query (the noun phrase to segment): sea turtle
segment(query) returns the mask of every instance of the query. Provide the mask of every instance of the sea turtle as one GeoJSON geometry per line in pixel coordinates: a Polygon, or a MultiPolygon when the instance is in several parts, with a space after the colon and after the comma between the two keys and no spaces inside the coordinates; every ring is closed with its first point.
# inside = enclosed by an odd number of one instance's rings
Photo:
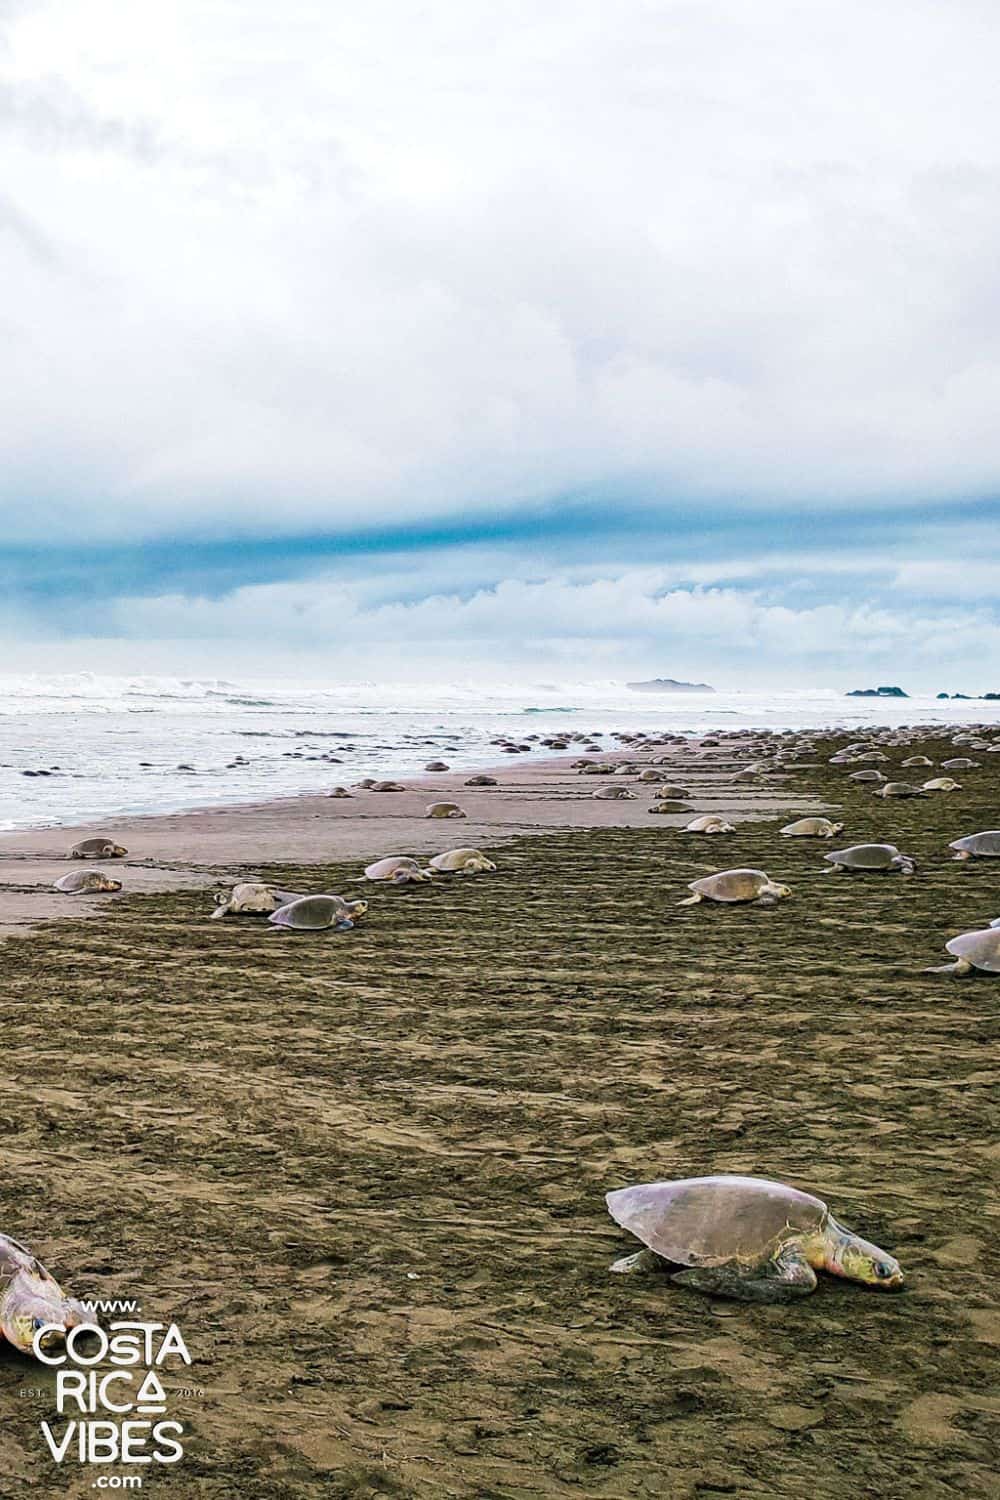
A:
{"type": "Polygon", "coordinates": [[[945,770],[963,770],[977,767],[979,763],[964,757],[955,757],[941,762],[941,768],[945,770]]]}
{"type": "Polygon", "coordinates": [[[426,868],[421,868],[413,858],[398,856],[390,856],[379,860],[365,868],[364,875],[369,881],[388,882],[398,884],[431,880],[431,871],[426,868]]]}
{"type": "Polygon", "coordinates": [[[610,764],[599,762],[587,762],[578,768],[578,774],[585,775],[609,775],[614,774],[615,768],[610,764]]]}
{"type": "Polygon", "coordinates": [[[476,775],[466,780],[464,785],[474,787],[492,787],[498,784],[496,779],[487,775],[476,775]]]}
{"type": "Polygon", "coordinates": [[[956,851],[955,858],[959,860],[966,860],[973,857],[1000,857],[1000,830],[991,830],[963,837],[951,842],[948,847],[956,851]]]}
{"type": "Polygon", "coordinates": [[[429,865],[432,870],[442,873],[472,874],[496,871],[497,865],[476,848],[458,848],[443,852],[430,859],[429,865]]]}
{"type": "Polygon", "coordinates": [[[450,769],[449,765],[442,761],[438,760],[432,760],[425,764],[424,769],[427,772],[445,772],[450,769]]]}
{"type": "Polygon", "coordinates": [[[69,1329],[94,1321],[82,1304],[66,1296],[57,1282],[28,1249],[10,1237],[0,1234],[0,1327],[5,1338],[22,1353],[33,1353],[36,1334],[43,1328],[48,1330],[38,1338],[43,1352],[62,1343],[69,1329]]]}
{"type": "Polygon", "coordinates": [[[96,870],[73,870],[54,882],[53,889],[66,893],[76,894],[110,892],[116,892],[122,890],[122,882],[96,870]]]}
{"type": "Polygon", "coordinates": [[[883,1290],[899,1289],[905,1279],[895,1258],[838,1223],[821,1198],[764,1178],[723,1174],[631,1186],[607,1193],[606,1200],[612,1219],[639,1239],[647,1248],[614,1262],[610,1270],[623,1273],[670,1269],[670,1280],[697,1291],[746,1301],[781,1302],[813,1292],[818,1269],[883,1290]]]}
{"type": "Polygon", "coordinates": [[[690,882],[688,887],[694,894],[678,904],[683,906],[696,904],[704,900],[709,900],[727,904],[749,902],[765,905],[775,904],[778,900],[792,896],[788,887],[772,881],[763,870],[740,868],[721,872],[690,882]]]}
{"type": "Polygon", "coordinates": [[[229,914],[268,915],[287,902],[298,898],[295,893],[276,890],[264,882],[249,881],[236,884],[228,897],[222,892],[216,892],[217,907],[211,914],[211,919],[220,919],[229,914]]]}
{"type": "Polygon", "coordinates": [[[337,786],[327,793],[328,796],[334,798],[350,798],[353,794],[342,786],[337,786]]]}
{"type": "Polygon", "coordinates": [[[779,831],[783,835],[801,837],[831,837],[843,831],[843,823],[834,823],[824,817],[804,817],[785,826],[779,831]]]}
{"type": "Polygon", "coordinates": [[[397,782],[393,781],[376,781],[368,788],[373,792],[401,792],[405,790],[404,786],[397,782]]]}
{"type": "Polygon", "coordinates": [[[368,910],[368,903],[364,901],[349,902],[336,895],[319,894],[299,897],[279,907],[269,916],[269,922],[277,926],[301,930],[320,930],[333,926],[338,931],[352,930],[357,920],[368,910]]]}
{"type": "Polygon", "coordinates": [[[71,848],[69,857],[75,859],[96,859],[119,858],[124,857],[128,852],[126,848],[118,844],[111,838],[107,836],[93,836],[80,841],[71,848]]]}
{"type": "Polygon", "coordinates": [[[924,755],[914,755],[903,760],[902,764],[903,768],[924,767],[928,767],[933,765],[932,760],[924,755]]]}
{"type": "Polygon", "coordinates": [[[442,801],[429,804],[425,811],[425,818],[466,818],[468,814],[456,804],[452,802],[442,801]]]}
{"type": "Polygon", "coordinates": [[[727,834],[736,832],[735,827],[727,822],[722,816],[713,814],[703,814],[692,819],[685,827],[684,831],[706,834],[727,834]]]}
{"type": "Polygon", "coordinates": [[[962,977],[976,971],[1000,975],[1000,918],[986,928],[965,933],[948,941],[945,945],[946,950],[954,956],[956,961],[942,966],[925,969],[925,973],[947,973],[962,977]]]}
{"type": "Polygon", "coordinates": [[[922,784],[922,787],[925,792],[950,792],[961,788],[961,785],[949,777],[937,777],[929,780],[922,784]]]}
{"type": "Polygon", "coordinates": [[[904,798],[921,796],[925,795],[923,787],[904,782],[887,781],[875,790],[874,795],[884,798],[904,798]]]}
{"type": "Polygon", "coordinates": [[[679,800],[689,799],[692,795],[689,789],[684,788],[677,784],[667,783],[660,783],[654,793],[654,797],[658,800],[668,799],[679,800]]]}
{"type": "Polygon", "coordinates": [[[638,780],[643,783],[659,783],[663,781],[662,772],[648,767],[639,772],[638,780]]]}
{"type": "Polygon", "coordinates": [[[638,800],[637,794],[626,787],[613,785],[598,787],[591,795],[592,799],[609,800],[638,800]]]}
{"type": "Polygon", "coordinates": [[[849,780],[864,783],[883,783],[887,781],[886,777],[882,772],[872,769],[867,769],[854,772],[848,777],[849,780]]]}
{"type": "Polygon", "coordinates": [[[905,875],[911,875],[916,867],[915,861],[909,856],[902,853],[892,844],[861,844],[823,855],[833,868],[825,873],[839,873],[845,870],[880,872],[899,870],[905,875]]]}

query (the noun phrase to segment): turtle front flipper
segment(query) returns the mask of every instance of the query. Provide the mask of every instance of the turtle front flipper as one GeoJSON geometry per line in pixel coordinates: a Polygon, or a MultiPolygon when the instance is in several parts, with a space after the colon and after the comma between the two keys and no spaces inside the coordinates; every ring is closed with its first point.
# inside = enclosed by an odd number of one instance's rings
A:
{"type": "Polygon", "coordinates": [[[718,1266],[693,1267],[673,1274],[671,1280],[682,1286],[707,1294],[754,1302],[785,1302],[810,1293],[817,1285],[817,1276],[796,1245],[787,1245],[774,1257],[761,1263],[748,1265],[736,1261],[718,1266]]]}
{"type": "Polygon", "coordinates": [[[700,903],[703,899],[701,893],[697,893],[677,903],[677,905],[682,907],[700,903]]]}
{"type": "Polygon", "coordinates": [[[947,974],[955,976],[965,976],[972,972],[974,966],[966,960],[960,958],[953,963],[925,968],[922,972],[928,974],[947,974]]]}

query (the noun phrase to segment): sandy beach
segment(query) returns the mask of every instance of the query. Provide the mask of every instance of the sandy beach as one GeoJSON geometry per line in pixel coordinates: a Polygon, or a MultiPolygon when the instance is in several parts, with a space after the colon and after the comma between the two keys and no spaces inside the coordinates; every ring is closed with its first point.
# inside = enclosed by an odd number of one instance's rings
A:
{"type": "MultiPolygon", "coordinates": [[[[323,797],[100,824],[128,846],[122,897],[62,898],[49,890],[78,831],[32,830],[0,841],[4,1021],[2,1218],[77,1295],[140,1298],[146,1316],[181,1324],[193,1356],[188,1395],[170,1398],[187,1431],[184,1462],[150,1476],[147,1487],[183,1498],[305,1500],[309,1497],[754,1496],[983,1497],[995,1493],[997,1300],[992,1268],[996,983],[924,974],[950,936],[1000,915],[995,863],[950,861],[950,838],[998,823],[991,756],[951,795],[885,803],[826,763],[836,743],[821,737],[807,767],[733,787],[740,744],[676,752],[668,769],[694,793],[674,815],[650,817],[651,787],[625,803],[592,798],[604,778],[577,776],[566,758],[500,766],[497,788],[466,789],[463,776],[428,775],[400,793],[323,797]],[[603,1193],[629,1182],[728,1170],[777,1177],[822,1195],[844,1221],[890,1250],[907,1269],[907,1291],[886,1297],[823,1276],[816,1294],[791,1306],[757,1307],[699,1297],[666,1281],[608,1275],[610,1261],[637,1247],[606,1215],[603,1193]],[[257,919],[208,920],[212,890],[254,873],[291,888],[364,893],[371,910],[351,934],[281,935],[257,919]],[[778,829],[795,814],[836,810],[847,843],[889,839],[919,861],[914,877],[827,877],[823,841],[780,839],[778,829]],[[497,874],[398,889],[358,884],[363,864],[384,853],[427,855],[462,843],[492,852],[497,874]],[[677,907],[696,875],[746,864],[791,885],[793,898],[774,908],[677,907]],[[720,839],[680,831],[696,811],[725,811],[739,829],[720,839]],[[447,795],[468,810],[463,821],[426,821],[425,805],[447,795]]],[[[55,1469],[37,1427],[52,1410],[53,1373],[3,1349],[5,1497],[90,1493],[93,1470],[55,1469]]],[[[907,748],[942,760],[951,742],[941,737],[907,748]]]]}

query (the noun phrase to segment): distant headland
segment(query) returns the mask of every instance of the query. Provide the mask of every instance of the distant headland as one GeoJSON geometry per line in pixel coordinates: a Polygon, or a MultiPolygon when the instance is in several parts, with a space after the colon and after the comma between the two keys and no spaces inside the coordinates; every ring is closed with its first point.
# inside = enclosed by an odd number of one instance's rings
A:
{"type": "Polygon", "coordinates": [[[639,692],[700,692],[715,693],[714,687],[704,683],[693,683],[669,679],[658,678],[649,680],[626,683],[627,688],[639,692]]]}
{"type": "MultiPolygon", "coordinates": [[[[859,689],[850,691],[845,695],[854,697],[906,699],[910,696],[901,688],[897,686],[880,686],[876,688],[859,689]]],[[[942,691],[935,696],[940,700],[951,700],[974,701],[978,699],[982,701],[993,701],[1000,700],[1000,693],[994,692],[989,692],[979,695],[973,695],[962,693],[950,693],[942,691]]]]}

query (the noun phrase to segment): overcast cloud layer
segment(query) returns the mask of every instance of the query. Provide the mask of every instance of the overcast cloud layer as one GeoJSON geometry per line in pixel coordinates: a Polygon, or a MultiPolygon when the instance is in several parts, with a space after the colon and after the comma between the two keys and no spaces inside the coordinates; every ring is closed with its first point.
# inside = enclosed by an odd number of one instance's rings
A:
{"type": "Polygon", "coordinates": [[[465,651],[526,666],[588,657],[612,674],[682,658],[694,675],[746,652],[762,673],[851,678],[855,662],[898,663],[929,683],[940,670],[999,671],[994,521],[1000,481],[1000,293],[996,274],[1000,192],[994,5],[984,0],[813,0],[546,0],[326,3],[201,0],[142,7],[122,0],[0,0],[0,497],[6,630],[47,663],[52,640],[80,666],[91,651],[134,665],[145,641],[178,642],[178,661],[196,635],[235,660],[251,619],[262,625],[268,655],[300,661],[346,624],[373,643],[405,633],[436,672],[465,651]]]}

